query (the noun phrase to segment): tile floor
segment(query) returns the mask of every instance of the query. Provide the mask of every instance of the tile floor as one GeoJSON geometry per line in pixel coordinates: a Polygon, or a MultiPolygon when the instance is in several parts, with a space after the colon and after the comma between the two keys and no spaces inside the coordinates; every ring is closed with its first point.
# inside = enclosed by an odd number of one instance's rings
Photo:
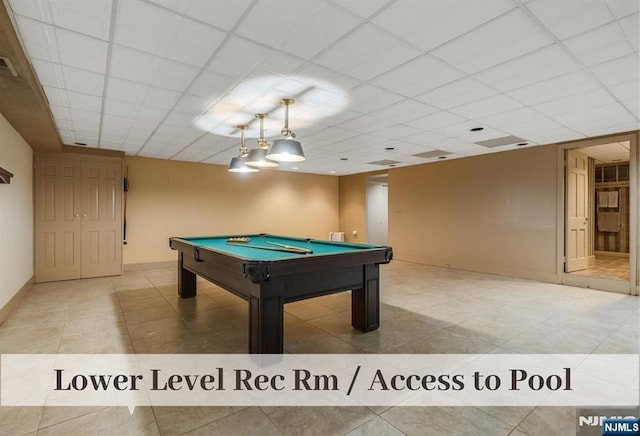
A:
{"type": "Polygon", "coordinates": [[[590,268],[583,270],[573,272],[572,274],[584,276],[606,278],[629,281],[630,275],[630,265],[628,257],[624,257],[605,255],[595,255],[595,263],[590,268]]]}
{"type": "MultiPolygon", "coordinates": [[[[585,289],[437,268],[395,261],[381,267],[382,293],[382,324],[379,330],[364,335],[350,327],[350,295],[343,293],[286,305],[285,352],[295,353],[638,353],[639,298],[585,289]]],[[[126,273],[121,277],[92,279],[34,285],[18,307],[0,327],[0,353],[245,353],[247,348],[247,307],[244,301],[199,278],[199,293],[197,299],[181,300],[176,295],[176,272],[171,268],[126,273]]],[[[138,407],[131,417],[125,407],[0,407],[0,435],[83,435],[88,434],[175,435],[183,434],[338,435],[576,435],[576,410],[572,407],[238,407],[138,407]]]]}

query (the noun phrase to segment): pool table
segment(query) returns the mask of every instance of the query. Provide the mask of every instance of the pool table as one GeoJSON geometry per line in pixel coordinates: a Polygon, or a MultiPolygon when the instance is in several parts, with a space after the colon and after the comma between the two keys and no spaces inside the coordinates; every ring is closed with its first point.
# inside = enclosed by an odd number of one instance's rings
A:
{"type": "Polygon", "coordinates": [[[348,290],[352,290],[352,326],[363,332],[375,331],[379,326],[380,299],[379,264],[389,263],[392,258],[392,247],[329,241],[264,234],[240,235],[249,238],[249,242],[230,243],[229,239],[239,235],[196,237],[172,237],[169,241],[170,247],[178,251],[178,291],[180,298],[196,297],[196,274],[249,301],[249,353],[283,354],[283,308],[286,303],[348,290]],[[295,247],[310,251],[308,253],[292,252],[282,246],[295,247]]]}

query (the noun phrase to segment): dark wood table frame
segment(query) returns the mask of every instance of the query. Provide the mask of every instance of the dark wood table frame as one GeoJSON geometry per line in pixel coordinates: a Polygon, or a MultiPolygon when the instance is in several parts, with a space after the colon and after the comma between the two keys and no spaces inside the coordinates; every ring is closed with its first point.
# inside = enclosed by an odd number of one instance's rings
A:
{"type": "Polygon", "coordinates": [[[363,332],[375,331],[380,325],[380,297],[379,264],[389,263],[392,258],[392,248],[382,247],[317,256],[299,256],[291,259],[264,261],[247,259],[193,244],[184,239],[170,237],[170,247],[178,251],[178,293],[181,298],[191,298],[196,296],[196,274],[249,301],[249,353],[283,354],[283,311],[285,303],[350,290],[352,291],[352,326],[363,332]]]}

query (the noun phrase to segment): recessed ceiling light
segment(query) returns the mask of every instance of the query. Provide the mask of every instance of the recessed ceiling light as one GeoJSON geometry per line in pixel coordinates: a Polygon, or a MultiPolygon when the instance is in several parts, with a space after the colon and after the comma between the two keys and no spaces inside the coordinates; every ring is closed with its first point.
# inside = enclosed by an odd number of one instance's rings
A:
{"type": "Polygon", "coordinates": [[[345,161],[349,159],[345,157],[344,157],[339,159],[342,161],[345,161]]]}
{"type": "Polygon", "coordinates": [[[484,130],[484,128],[482,127],[475,127],[470,129],[471,132],[475,132],[484,130]]]}
{"type": "Polygon", "coordinates": [[[396,165],[394,164],[390,164],[389,167],[396,167],[396,165]]]}
{"type": "Polygon", "coordinates": [[[613,159],[612,162],[621,162],[624,160],[622,159],[613,159]]]}
{"type": "Polygon", "coordinates": [[[390,151],[395,149],[395,147],[385,147],[385,150],[390,151]]]}
{"type": "Polygon", "coordinates": [[[300,168],[296,167],[291,168],[294,170],[298,170],[300,168]]]}
{"type": "Polygon", "coordinates": [[[74,142],[75,145],[83,146],[87,146],[87,144],[82,142],[74,142]]]}
{"type": "Polygon", "coordinates": [[[518,143],[517,146],[524,146],[529,144],[526,142],[520,142],[522,143],[518,143]]]}
{"type": "Polygon", "coordinates": [[[336,174],[336,171],[330,171],[330,174],[336,174]]]}
{"type": "Polygon", "coordinates": [[[444,156],[439,156],[438,159],[445,159],[448,157],[444,156]]]}

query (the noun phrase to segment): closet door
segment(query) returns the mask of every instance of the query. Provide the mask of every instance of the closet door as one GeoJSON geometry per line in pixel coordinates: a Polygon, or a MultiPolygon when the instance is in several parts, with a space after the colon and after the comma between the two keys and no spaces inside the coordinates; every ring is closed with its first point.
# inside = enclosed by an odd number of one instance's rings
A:
{"type": "Polygon", "coordinates": [[[81,274],[82,278],[115,275],[119,275],[122,271],[122,167],[120,163],[104,162],[86,162],[82,162],[82,251],[81,274]]]}
{"type": "Polygon", "coordinates": [[[35,282],[71,279],[80,277],[81,271],[81,233],[82,219],[81,196],[82,168],[79,162],[51,159],[42,160],[36,159],[35,170],[35,233],[34,237],[35,249],[35,282]]]}

